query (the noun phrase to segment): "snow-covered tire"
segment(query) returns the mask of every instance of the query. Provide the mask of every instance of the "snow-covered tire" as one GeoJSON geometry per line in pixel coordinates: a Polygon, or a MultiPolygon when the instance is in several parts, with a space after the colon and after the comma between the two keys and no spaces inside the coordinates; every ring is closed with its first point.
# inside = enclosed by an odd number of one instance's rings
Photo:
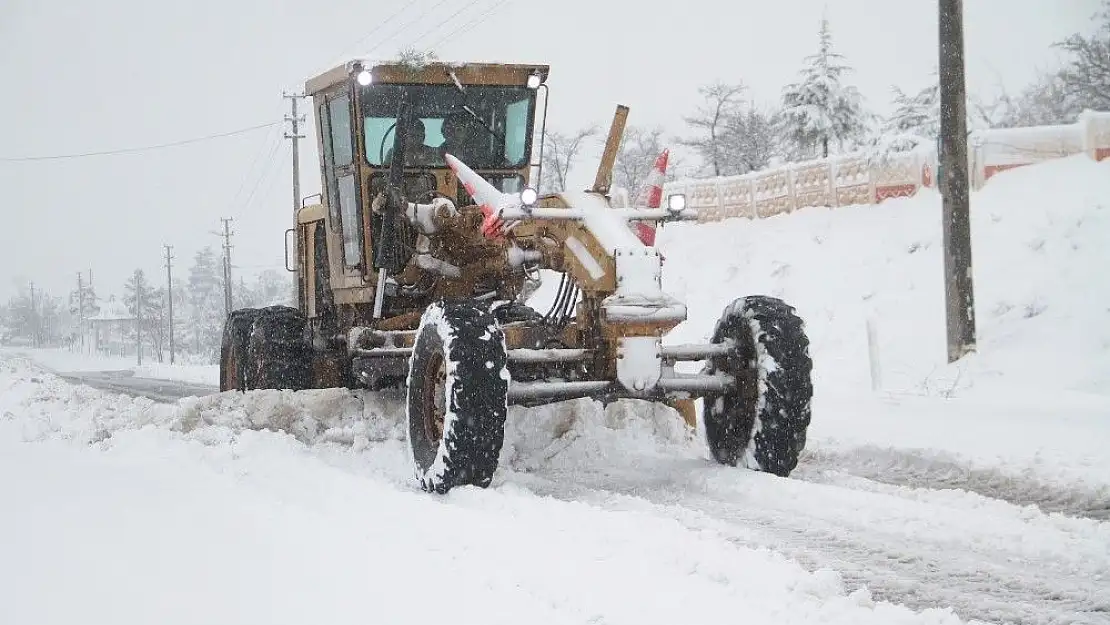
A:
{"type": "Polygon", "coordinates": [[[247,346],[252,325],[259,311],[253,308],[244,308],[232,312],[225,322],[221,345],[220,366],[220,391],[237,390],[241,391],[245,390],[244,374],[246,370],[247,356],[247,346]]]}
{"type": "Polygon", "coordinates": [[[468,302],[440,302],[429,306],[422,315],[409,366],[406,415],[409,447],[417,479],[424,490],[442,494],[460,485],[488,486],[494,476],[504,439],[504,428],[508,407],[509,374],[504,334],[494,317],[480,304],[468,302]]]}
{"type": "Polygon", "coordinates": [[[302,390],[312,387],[312,349],[305,336],[306,318],[296,309],[285,306],[271,306],[259,310],[251,328],[247,349],[247,363],[245,374],[245,390],[264,389],[281,389],[302,390]]]}
{"type": "Polygon", "coordinates": [[[802,321],[792,307],[780,300],[764,296],[751,296],[736,300],[727,307],[715,327],[712,342],[719,343],[730,339],[736,346],[730,353],[708,359],[704,370],[706,374],[722,373],[734,376],[738,383],[722,394],[709,394],[704,397],[703,418],[708,446],[716,461],[733,467],[742,463],[745,467],[786,477],[796,467],[799,455],[805,446],[807,429],[811,418],[812,378],[812,362],[808,352],[809,344],[802,321]]]}

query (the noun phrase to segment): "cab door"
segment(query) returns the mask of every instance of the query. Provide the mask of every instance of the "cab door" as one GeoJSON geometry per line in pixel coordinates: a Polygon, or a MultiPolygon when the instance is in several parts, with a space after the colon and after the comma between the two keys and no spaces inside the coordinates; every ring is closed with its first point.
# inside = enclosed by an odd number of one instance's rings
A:
{"type": "Polygon", "coordinates": [[[317,110],[321,132],[324,182],[330,227],[341,237],[342,247],[338,254],[343,277],[360,278],[363,264],[363,240],[364,232],[361,205],[360,165],[356,157],[355,141],[354,104],[349,86],[344,85],[341,89],[326,95],[322,100],[317,110]]]}

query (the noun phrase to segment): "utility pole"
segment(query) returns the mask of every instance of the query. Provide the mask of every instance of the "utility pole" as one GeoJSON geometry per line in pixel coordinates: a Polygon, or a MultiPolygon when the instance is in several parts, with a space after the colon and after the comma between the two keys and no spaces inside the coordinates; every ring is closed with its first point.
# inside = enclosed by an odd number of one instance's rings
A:
{"type": "Polygon", "coordinates": [[[169,353],[170,365],[174,364],[175,360],[174,326],[173,309],[173,293],[172,270],[172,263],[173,257],[171,254],[172,246],[164,244],[167,279],[167,298],[168,320],[168,333],[169,353]]]}
{"type": "Polygon", "coordinates": [[[976,349],[975,317],[972,272],[967,141],[965,65],[964,61],[963,0],[939,0],[939,54],[941,118],[940,164],[944,173],[940,182],[943,206],[943,233],[948,362],[953,362],[976,349]]]}
{"type": "Polygon", "coordinates": [[[141,272],[137,269],[134,275],[135,279],[135,318],[136,337],[137,347],[137,365],[142,367],[142,303],[144,291],[141,272]]]}
{"type": "MultiPolygon", "coordinates": [[[[305,137],[300,132],[300,123],[305,120],[304,115],[298,115],[298,101],[307,97],[298,93],[289,94],[283,92],[283,98],[290,99],[291,113],[284,118],[291,123],[291,131],[284,134],[285,138],[291,140],[292,150],[292,189],[294,218],[293,223],[295,228],[296,223],[295,216],[301,205],[302,198],[300,184],[299,147],[299,140],[305,137]]],[[[299,308],[301,307],[301,277],[298,272],[295,279],[294,288],[295,292],[294,296],[299,308]]],[[[299,240],[294,236],[293,245],[294,258],[299,258],[299,240]]]]}
{"type": "Polygon", "coordinates": [[[225,303],[225,313],[229,316],[232,310],[231,260],[230,254],[232,246],[231,241],[232,232],[230,230],[230,223],[234,218],[220,218],[224,226],[224,230],[222,234],[224,238],[224,281],[225,303]]]}

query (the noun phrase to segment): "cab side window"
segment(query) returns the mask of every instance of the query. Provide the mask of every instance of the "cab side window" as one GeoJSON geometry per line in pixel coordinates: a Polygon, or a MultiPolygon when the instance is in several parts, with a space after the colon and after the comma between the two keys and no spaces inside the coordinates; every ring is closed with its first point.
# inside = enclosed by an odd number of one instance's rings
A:
{"type": "Polygon", "coordinates": [[[344,266],[357,268],[361,263],[363,239],[357,171],[353,156],[354,152],[350,96],[345,92],[331,96],[319,110],[320,124],[324,150],[324,166],[329,210],[331,222],[342,231],[344,266]]]}

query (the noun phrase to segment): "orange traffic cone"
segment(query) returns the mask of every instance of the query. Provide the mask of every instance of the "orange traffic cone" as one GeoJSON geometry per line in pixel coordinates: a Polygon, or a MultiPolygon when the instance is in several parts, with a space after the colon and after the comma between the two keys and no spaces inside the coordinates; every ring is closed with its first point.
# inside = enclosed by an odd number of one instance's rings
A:
{"type": "MultiPolygon", "coordinates": [[[[637,204],[651,208],[661,208],[663,188],[669,156],[669,149],[665,149],[656,159],[652,170],[637,200],[637,204]]],[[[655,239],[655,225],[643,222],[634,222],[633,227],[638,237],[645,245],[653,246],[655,239]]]]}

